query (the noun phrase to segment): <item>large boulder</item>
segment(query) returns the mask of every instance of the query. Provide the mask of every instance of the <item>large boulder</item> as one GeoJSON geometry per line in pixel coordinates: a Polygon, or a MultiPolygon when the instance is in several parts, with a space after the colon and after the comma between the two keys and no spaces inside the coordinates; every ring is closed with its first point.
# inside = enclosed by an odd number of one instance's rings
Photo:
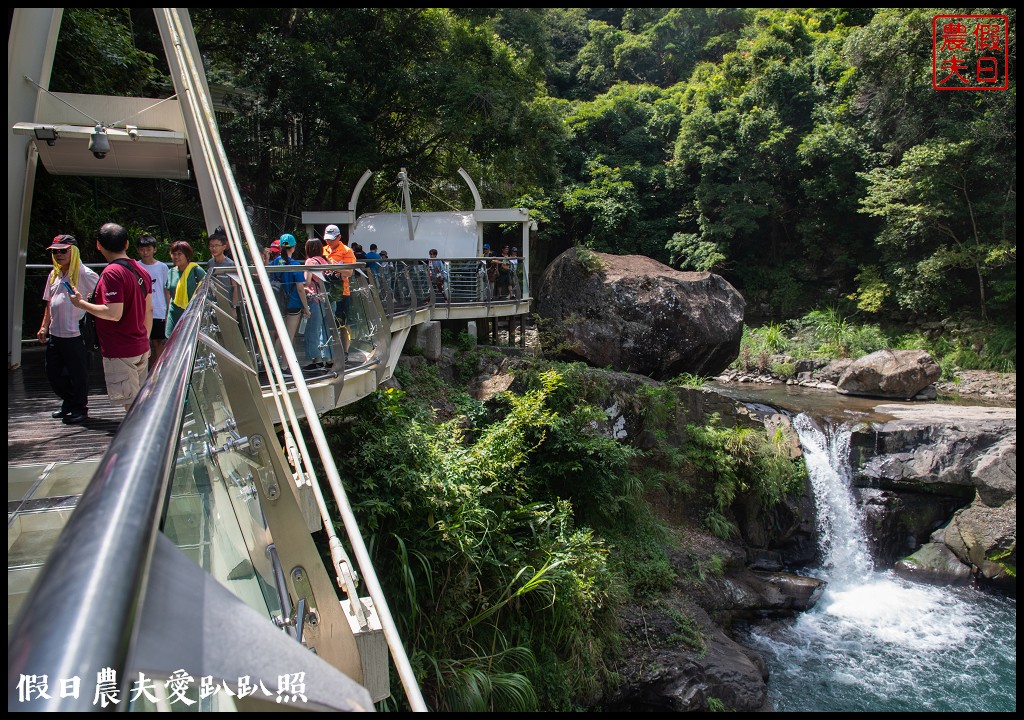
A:
{"type": "Polygon", "coordinates": [[[996,508],[991,508],[976,500],[971,506],[957,512],[945,530],[944,539],[945,545],[964,563],[970,566],[979,581],[1015,592],[1016,583],[1016,501],[1014,498],[996,508]]]}
{"type": "Polygon", "coordinates": [[[768,711],[772,709],[767,693],[767,667],[759,654],[743,647],[725,635],[702,609],[687,603],[677,596],[664,598],[654,603],[631,602],[621,621],[620,631],[625,641],[613,668],[622,681],[611,688],[601,704],[601,710],[608,712],[698,712],[719,709],[738,712],[768,711]]]}
{"type": "Polygon", "coordinates": [[[538,297],[538,314],[549,321],[552,336],[557,338],[561,353],[583,359],[593,366],[644,374],[660,380],[686,373],[712,377],[723,371],[738,355],[742,331],[745,302],[737,290],[719,276],[709,272],[680,272],[642,255],[619,256],[572,248],[555,259],[544,272],[538,297]]]}
{"type": "Polygon", "coordinates": [[[841,375],[837,383],[837,393],[906,399],[912,399],[941,376],[941,368],[928,353],[920,350],[881,350],[860,358],[851,363],[841,375]]]}

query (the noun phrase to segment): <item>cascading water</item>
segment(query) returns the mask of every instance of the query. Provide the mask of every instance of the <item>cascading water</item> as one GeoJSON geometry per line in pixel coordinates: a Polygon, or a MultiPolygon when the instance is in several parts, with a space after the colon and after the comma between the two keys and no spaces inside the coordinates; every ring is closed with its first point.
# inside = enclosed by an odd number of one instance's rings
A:
{"type": "Polygon", "coordinates": [[[793,422],[800,438],[808,473],[813,487],[817,518],[818,540],[823,567],[829,572],[832,580],[846,584],[866,579],[872,568],[865,536],[860,524],[858,511],[849,489],[851,485],[851,473],[848,460],[852,429],[847,425],[827,426],[823,432],[807,415],[800,414],[793,422]]]}
{"type": "Polygon", "coordinates": [[[1016,707],[1016,616],[1014,599],[987,595],[971,588],[939,587],[912,583],[889,572],[875,572],[851,487],[852,470],[848,459],[851,428],[828,425],[823,429],[804,414],[792,422],[799,435],[815,498],[822,566],[802,571],[827,581],[826,589],[817,605],[794,621],[753,628],[744,640],[764,655],[770,670],[769,695],[777,711],[1014,711],[1016,707]]]}

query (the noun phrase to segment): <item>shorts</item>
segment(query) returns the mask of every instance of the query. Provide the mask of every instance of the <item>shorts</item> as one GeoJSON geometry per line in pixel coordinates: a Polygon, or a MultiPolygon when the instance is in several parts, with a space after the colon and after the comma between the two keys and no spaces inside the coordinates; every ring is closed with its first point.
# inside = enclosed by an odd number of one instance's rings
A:
{"type": "Polygon", "coordinates": [[[349,295],[344,295],[335,303],[335,310],[336,322],[338,326],[344,326],[348,324],[348,320],[351,300],[349,295]]]}
{"type": "Polygon", "coordinates": [[[160,319],[154,318],[152,322],[153,323],[150,335],[150,340],[155,341],[166,341],[166,319],[160,319]]]}
{"type": "Polygon", "coordinates": [[[148,363],[150,350],[141,355],[127,358],[102,358],[106,386],[110,404],[115,407],[120,407],[131,404],[137,397],[148,374],[148,363]]]}

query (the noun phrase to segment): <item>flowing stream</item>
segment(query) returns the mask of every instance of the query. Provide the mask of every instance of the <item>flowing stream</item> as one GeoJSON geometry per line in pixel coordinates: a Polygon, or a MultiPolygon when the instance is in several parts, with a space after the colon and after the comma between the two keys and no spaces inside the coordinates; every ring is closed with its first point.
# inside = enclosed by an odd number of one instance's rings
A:
{"type": "Polygon", "coordinates": [[[799,415],[793,422],[801,440],[817,506],[821,567],[803,569],[803,573],[829,582],[817,605],[794,620],[758,625],[749,630],[743,641],[763,654],[769,666],[769,694],[776,711],[842,712],[847,711],[1016,711],[1016,599],[986,594],[972,588],[942,587],[912,583],[888,571],[874,571],[862,526],[860,513],[850,489],[852,472],[848,458],[851,433],[849,426],[819,426],[806,415],[799,415]]]}

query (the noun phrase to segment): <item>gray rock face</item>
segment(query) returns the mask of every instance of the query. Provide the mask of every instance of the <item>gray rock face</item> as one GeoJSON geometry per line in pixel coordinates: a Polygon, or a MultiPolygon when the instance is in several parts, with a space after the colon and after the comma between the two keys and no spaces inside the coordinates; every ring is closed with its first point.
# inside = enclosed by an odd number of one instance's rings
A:
{"type": "Polygon", "coordinates": [[[998,507],[1016,496],[1016,448],[1015,435],[1003,439],[979,457],[973,468],[972,474],[980,501],[989,507],[998,507]]]}
{"type": "MultiPolygon", "coordinates": [[[[855,466],[861,465],[854,482],[859,485],[892,491],[905,501],[908,491],[962,499],[971,504],[956,511],[941,536],[932,536],[932,543],[942,542],[979,582],[993,584],[1010,591],[1015,590],[1016,544],[1016,443],[1015,410],[1011,408],[985,408],[937,405],[925,407],[882,405],[877,408],[897,416],[891,422],[855,431],[852,450],[855,466]]],[[[897,528],[896,539],[909,531],[917,535],[926,529],[931,518],[925,513],[906,511],[906,502],[879,507],[874,521],[878,528],[897,528]],[[921,523],[907,523],[916,516],[921,523]]],[[[942,558],[911,556],[905,571],[935,574],[944,573],[942,558]]]]}
{"type": "Polygon", "coordinates": [[[928,582],[942,585],[969,584],[973,578],[971,568],[960,561],[954,553],[943,543],[927,543],[911,555],[895,563],[894,570],[899,575],[918,582],[928,582]]]}
{"type": "Polygon", "coordinates": [[[837,393],[908,399],[913,398],[941,376],[941,368],[929,354],[920,350],[881,350],[858,359],[849,365],[837,381],[837,393]]]}
{"type": "Polygon", "coordinates": [[[624,680],[602,706],[607,712],[689,712],[706,711],[712,698],[721,702],[727,710],[743,712],[771,710],[766,687],[767,673],[763,660],[757,654],[738,645],[713,625],[709,617],[698,608],[689,607],[685,612],[700,630],[699,648],[688,646],[680,637],[676,612],[666,612],[658,608],[637,606],[637,616],[626,621],[624,629],[627,636],[635,634],[643,641],[628,644],[626,656],[616,670],[624,680]]]}
{"type": "Polygon", "coordinates": [[[864,512],[865,529],[873,561],[876,567],[888,567],[926,542],[934,531],[947,523],[954,512],[967,504],[967,498],[931,493],[922,493],[910,491],[896,492],[871,488],[859,488],[854,491],[864,512]]]}
{"type": "Polygon", "coordinates": [[[538,313],[552,323],[552,330],[566,354],[580,358],[592,365],[647,375],[661,380],[686,372],[710,377],[723,371],[738,356],[745,302],[739,292],[720,276],[705,272],[681,272],[643,256],[622,256],[587,252],[583,258],[600,260],[601,268],[588,272],[575,247],[556,258],[544,272],[538,297],[538,313]]]}

